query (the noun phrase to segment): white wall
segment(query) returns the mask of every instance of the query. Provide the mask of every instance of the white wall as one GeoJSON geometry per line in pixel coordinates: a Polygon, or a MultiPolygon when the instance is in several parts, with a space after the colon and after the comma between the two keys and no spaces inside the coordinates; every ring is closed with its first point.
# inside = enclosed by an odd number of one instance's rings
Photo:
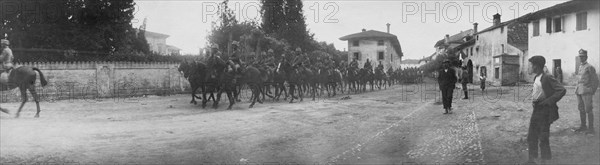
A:
{"type": "Polygon", "coordinates": [[[576,63],[576,58],[580,49],[584,49],[588,51],[588,62],[598,70],[600,57],[599,46],[599,26],[600,13],[598,9],[587,11],[587,30],[576,31],[576,13],[565,14],[563,21],[563,32],[546,33],[546,18],[539,19],[540,36],[533,36],[533,23],[529,23],[529,56],[540,55],[544,56],[546,59],[546,67],[551,70],[554,68],[553,59],[561,59],[561,63],[564,76],[564,82],[572,85],[574,80],[573,74],[575,73],[576,63]]]}
{"type": "Polygon", "coordinates": [[[359,68],[362,68],[368,58],[374,68],[379,64],[379,61],[384,65],[384,70],[386,70],[390,67],[396,69],[400,66],[401,58],[399,58],[390,41],[391,40],[384,40],[384,46],[378,46],[377,44],[378,40],[360,40],[358,48],[352,45],[353,40],[348,40],[348,61],[352,61],[355,52],[360,52],[360,59],[358,60],[359,68]],[[384,59],[382,60],[378,60],[378,52],[384,51],[384,59]]]}

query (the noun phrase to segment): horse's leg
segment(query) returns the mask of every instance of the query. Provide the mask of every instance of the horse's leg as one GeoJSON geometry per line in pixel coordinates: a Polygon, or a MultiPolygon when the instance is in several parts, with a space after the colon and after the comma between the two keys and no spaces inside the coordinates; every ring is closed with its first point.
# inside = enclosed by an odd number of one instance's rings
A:
{"type": "Polygon", "coordinates": [[[258,103],[263,104],[263,101],[266,99],[265,94],[265,90],[263,85],[257,85],[258,94],[257,95],[261,96],[262,94],[262,101],[260,96],[259,98],[258,96],[257,102],[260,102],[258,103]]]}
{"type": "Polygon", "coordinates": [[[218,105],[220,101],[223,90],[222,89],[218,89],[220,90],[217,90],[216,97],[216,99],[213,103],[213,108],[216,109],[218,108],[218,105]]]}
{"type": "MultiPolygon", "coordinates": [[[[294,94],[295,90],[295,84],[291,84],[289,85],[290,95],[290,102],[288,103],[293,103],[293,101],[295,98],[294,94]]],[[[286,97],[287,99],[287,96],[286,97]]]]}
{"type": "Polygon", "coordinates": [[[248,86],[250,87],[250,88],[252,92],[252,99],[251,99],[252,101],[250,105],[249,104],[249,108],[253,108],[253,107],[255,104],[257,100],[259,93],[257,92],[259,92],[257,88],[255,87],[258,85],[253,84],[248,86]]]}
{"type": "Polygon", "coordinates": [[[41,110],[40,108],[39,101],[39,96],[36,91],[34,85],[33,85],[29,87],[29,91],[31,94],[36,104],[37,112],[36,110],[36,115],[33,117],[38,118],[39,118],[39,114],[41,110]]]}
{"type": "Polygon", "coordinates": [[[196,105],[197,103],[195,100],[195,96],[196,98],[195,94],[198,87],[199,86],[195,86],[195,84],[192,88],[191,94],[192,96],[192,101],[189,103],[192,104],[192,103],[196,105]]]}
{"type": "Polygon", "coordinates": [[[229,102],[229,106],[228,106],[227,110],[231,110],[233,105],[234,105],[235,101],[236,103],[234,96],[235,98],[234,93],[235,89],[232,91],[228,91],[227,94],[229,102]]]}
{"type": "Polygon", "coordinates": [[[21,103],[20,107],[19,107],[17,112],[15,118],[18,118],[20,115],[20,113],[23,107],[28,100],[27,94],[26,91],[27,93],[27,88],[21,87],[19,87],[20,90],[22,103],[21,103]]]}
{"type": "Polygon", "coordinates": [[[206,86],[201,87],[203,88],[202,93],[202,108],[205,108],[208,101],[207,95],[206,97],[207,91],[206,86]]]}

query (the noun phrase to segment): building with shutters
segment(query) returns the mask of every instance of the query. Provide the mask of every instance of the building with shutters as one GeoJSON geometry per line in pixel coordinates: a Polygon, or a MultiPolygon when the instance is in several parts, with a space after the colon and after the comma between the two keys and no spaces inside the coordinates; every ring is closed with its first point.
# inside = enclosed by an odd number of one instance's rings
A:
{"type": "MultiPolygon", "coordinates": [[[[529,42],[528,46],[529,56],[540,55],[546,57],[546,66],[549,72],[554,75],[558,74],[555,68],[561,67],[564,83],[572,85],[576,83],[576,79],[575,75],[578,69],[580,63],[577,56],[580,49],[584,49],[588,51],[588,62],[598,70],[600,66],[599,36],[600,24],[599,25],[600,17],[600,1],[575,0],[563,3],[531,13],[525,16],[528,21],[528,33],[529,42]]],[[[527,81],[532,81],[531,78],[527,81]]]]}
{"type": "Polygon", "coordinates": [[[397,36],[389,33],[389,23],[388,25],[388,33],[374,30],[368,30],[363,29],[362,32],[357,33],[348,35],[340,38],[339,40],[348,41],[348,61],[352,61],[353,59],[357,59],[360,68],[362,68],[367,60],[371,61],[371,63],[374,68],[381,62],[384,66],[384,71],[391,67],[395,69],[399,68],[402,60],[403,55],[401,47],[399,42],[397,36]]]}

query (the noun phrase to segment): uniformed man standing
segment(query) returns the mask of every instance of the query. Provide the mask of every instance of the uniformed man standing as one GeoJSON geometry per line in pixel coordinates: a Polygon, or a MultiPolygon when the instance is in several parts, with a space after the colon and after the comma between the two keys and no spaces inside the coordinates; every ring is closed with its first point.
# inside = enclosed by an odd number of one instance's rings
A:
{"type": "Polygon", "coordinates": [[[590,134],[595,134],[594,126],[593,105],[593,97],[598,87],[598,79],[595,68],[588,63],[587,60],[588,56],[586,50],[581,49],[579,52],[579,56],[581,63],[577,75],[578,80],[576,89],[576,93],[578,102],[578,109],[580,112],[580,117],[581,123],[580,128],[576,129],[577,132],[584,132],[590,134]]]}

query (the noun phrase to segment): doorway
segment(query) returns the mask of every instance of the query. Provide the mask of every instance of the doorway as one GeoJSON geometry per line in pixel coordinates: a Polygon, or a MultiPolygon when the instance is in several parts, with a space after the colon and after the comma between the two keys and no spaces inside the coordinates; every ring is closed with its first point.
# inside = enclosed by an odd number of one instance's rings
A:
{"type": "Polygon", "coordinates": [[[556,80],[560,82],[561,83],[563,83],[563,73],[561,65],[561,59],[554,59],[553,62],[553,74],[556,80]]]}

